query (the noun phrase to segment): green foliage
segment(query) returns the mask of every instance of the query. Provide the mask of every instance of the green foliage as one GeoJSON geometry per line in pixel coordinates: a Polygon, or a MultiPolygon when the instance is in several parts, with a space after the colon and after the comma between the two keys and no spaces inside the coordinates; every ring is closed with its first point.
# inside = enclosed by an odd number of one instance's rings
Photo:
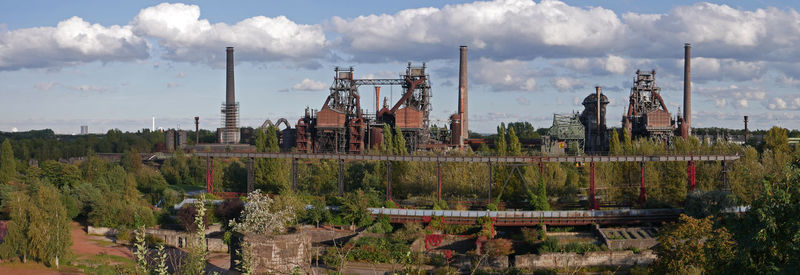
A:
{"type": "Polygon", "coordinates": [[[384,234],[388,233],[392,233],[394,229],[390,222],[390,220],[388,216],[380,216],[372,225],[367,228],[367,231],[371,233],[384,234]]]}
{"type": "Polygon", "coordinates": [[[788,139],[788,130],[777,126],[773,126],[764,136],[764,148],[767,150],[783,152],[789,152],[788,139]]]}
{"type": "Polygon", "coordinates": [[[395,127],[394,135],[393,136],[394,140],[393,143],[394,147],[395,147],[393,151],[397,154],[400,155],[406,155],[408,154],[408,150],[405,139],[401,130],[399,127],[395,127]]]}
{"type": "Polygon", "coordinates": [[[423,229],[421,224],[417,223],[405,223],[402,228],[394,231],[391,236],[393,240],[397,240],[395,241],[410,243],[419,238],[424,237],[425,233],[423,229]]]}
{"type": "Polygon", "coordinates": [[[545,239],[546,237],[545,232],[540,228],[534,228],[524,227],[520,229],[523,237],[523,240],[529,244],[534,244],[539,242],[545,239]]]}
{"type": "Polygon", "coordinates": [[[791,181],[771,184],[764,184],[764,191],[753,203],[742,219],[737,221],[733,227],[739,250],[738,256],[735,262],[740,265],[733,268],[749,273],[757,274],[778,273],[790,273],[795,272],[800,263],[800,218],[800,185],[797,177],[791,181]]]}
{"type": "Polygon", "coordinates": [[[206,226],[204,220],[206,216],[205,201],[201,199],[194,203],[194,208],[197,210],[194,219],[194,225],[197,230],[194,232],[193,237],[189,243],[188,250],[184,263],[182,273],[189,274],[205,274],[206,259],[208,255],[205,233],[206,226]]]}
{"type": "MultiPolygon", "coordinates": [[[[256,159],[254,165],[255,187],[268,193],[277,194],[289,189],[289,165],[288,160],[282,159],[256,159]]],[[[277,135],[278,129],[274,126],[269,126],[263,131],[258,129],[255,134],[255,144],[258,151],[263,152],[275,153],[280,152],[277,135]]]]}
{"type": "Polygon", "coordinates": [[[369,225],[372,223],[373,219],[367,209],[371,205],[371,200],[376,200],[361,190],[356,190],[358,191],[346,194],[343,204],[340,208],[342,214],[343,220],[347,223],[361,227],[369,225]]]}
{"type": "Polygon", "coordinates": [[[622,148],[620,144],[620,140],[619,136],[618,131],[612,131],[611,140],[610,138],[609,145],[609,152],[614,155],[618,155],[622,153],[622,148]]]}
{"type": "Polygon", "coordinates": [[[394,242],[385,238],[363,237],[355,241],[347,244],[346,246],[352,246],[352,250],[346,257],[348,261],[352,261],[377,263],[410,264],[412,259],[408,256],[412,253],[409,246],[404,243],[394,242]]]}
{"type": "Polygon", "coordinates": [[[58,189],[52,185],[35,182],[25,190],[17,191],[11,194],[8,200],[4,200],[4,206],[10,210],[11,220],[8,225],[9,230],[7,235],[0,247],[0,253],[3,258],[20,257],[25,261],[29,257],[50,265],[59,266],[59,260],[65,258],[72,243],[69,227],[70,221],[65,207],[61,204],[60,195],[58,189]]]}
{"type": "Polygon", "coordinates": [[[528,190],[529,204],[532,210],[545,211],[550,210],[550,208],[546,192],[546,187],[543,181],[536,184],[535,190],[528,190]]]}
{"type": "Polygon", "coordinates": [[[689,194],[686,199],[684,210],[687,215],[696,218],[704,218],[710,216],[721,216],[726,208],[737,206],[734,199],[733,195],[729,192],[717,190],[705,192],[696,191],[689,194]]]}
{"type": "Polygon", "coordinates": [[[509,127],[508,132],[508,154],[514,156],[518,156],[522,154],[521,144],[515,132],[514,128],[509,127]]]}
{"type": "Polygon", "coordinates": [[[393,135],[392,131],[389,125],[388,124],[384,124],[383,129],[383,140],[381,144],[381,153],[384,154],[396,154],[393,135]]]}
{"type": "Polygon", "coordinates": [[[494,145],[495,145],[495,149],[498,155],[502,156],[506,155],[507,149],[505,124],[501,123],[497,130],[497,138],[494,145]]]}
{"type": "Polygon", "coordinates": [[[332,219],[332,215],[327,207],[326,202],[323,197],[320,199],[311,199],[311,208],[306,210],[305,220],[312,223],[318,227],[320,223],[324,223],[332,219]]]}
{"type": "Polygon", "coordinates": [[[532,124],[529,122],[509,122],[507,126],[509,131],[513,129],[518,137],[521,139],[537,139],[541,137],[536,131],[532,124]]]}
{"type": "Polygon", "coordinates": [[[546,238],[541,244],[538,249],[538,253],[557,252],[572,252],[580,254],[584,254],[588,252],[601,251],[607,250],[606,246],[599,246],[593,243],[579,242],[572,242],[564,244],[560,244],[556,238],[546,238]]]}
{"type": "Polygon", "coordinates": [[[16,161],[14,157],[14,153],[9,139],[5,139],[0,147],[0,184],[4,184],[17,178],[17,174],[16,165],[16,161]]]}
{"type": "Polygon", "coordinates": [[[658,258],[652,267],[655,272],[661,274],[685,274],[698,271],[704,273],[717,274],[721,272],[723,267],[729,263],[734,257],[733,251],[735,243],[733,242],[732,237],[725,228],[714,229],[712,218],[695,219],[685,215],[680,215],[679,222],[665,226],[659,233],[658,239],[659,245],[655,249],[658,258]]]}

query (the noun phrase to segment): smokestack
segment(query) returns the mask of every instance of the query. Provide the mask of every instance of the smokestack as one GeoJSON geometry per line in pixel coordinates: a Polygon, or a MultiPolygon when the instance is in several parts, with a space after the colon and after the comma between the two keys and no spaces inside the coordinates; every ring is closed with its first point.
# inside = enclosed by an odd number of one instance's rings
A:
{"type": "Polygon", "coordinates": [[[461,140],[458,144],[463,147],[463,140],[468,139],[468,95],[467,72],[467,46],[460,46],[460,59],[459,82],[459,103],[458,110],[460,118],[461,124],[461,140]]]}
{"type": "Polygon", "coordinates": [[[238,105],[235,99],[234,72],[234,53],[233,47],[227,47],[226,50],[227,57],[226,68],[226,100],[222,109],[224,116],[224,123],[221,138],[221,143],[239,143],[240,139],[240,133],[237,125],[238,123],[238,105]]]}
{"type": "Polygon", "coordinates": [[[687,43],[684,46],[685,50],[684,71],[684,123],[687,135],[687,137],[692,135],[691,126],[691,44],[687,43]]]}
{"type": "Polygon", "coordinates": [[[375,108],[376,116],[380,109],[380,86],[375,86],[375,108]]]}
{"type": "Polygon", "coordinates": [[[194,117],[196,129],[196,141],[195,145],[199,144],[199,116],[196,116],[194,117]]]}
{"type": "Polygon", "coordinates": [[[151,132],[155,132],[155,116],[153,116],[152,119],[152,125],[151,132]]]}
{"type": "Polygon", "coordinates": [[[601,117],[601,86],[596,86],[596,115],[597,124],[596,125],[596,134],[598,137],[602,134],[600,133],[601,117]]]}
{"type": "Polygon", "coordinates": [[[226,72],[226,104],[231,105],[235,104],[235,97],[234,74],[234,52],[233,47],[227,47],[226,50],[227,57],[226,72]]]}
{"type": "Polygon", "coordinates": [[[744,126],[745,144],[748,141],[749,137],[748,120],[748,116],[744,116],[744,126]]]}

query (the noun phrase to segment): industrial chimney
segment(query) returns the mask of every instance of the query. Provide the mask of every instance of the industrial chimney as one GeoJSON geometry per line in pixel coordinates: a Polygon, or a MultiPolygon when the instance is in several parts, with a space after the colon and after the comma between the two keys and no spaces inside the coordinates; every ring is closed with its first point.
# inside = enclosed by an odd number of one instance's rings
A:
{"type": "Polygon", "coordinates": [[[744,142],[746,143],[749,139],[749,133],[748,122],[749,122],[748,118],[749,118],[748,116],[744,116],[744,134],[745,138],[744,142]]]}
{"type": "Polygon", "coordinates": [[[683,122],[685,126],[687,137],[692,135],[691,126],[691,61],[691,46],[688,42],[684,46],[685,50],[684,71],[684,113],[683,122]]]}
{"type": "Polygon", "coordinates": [[[234,71],[234,53],[233,47],[227,47],[226,50],[227,57],[226,70],[226,100],[222,108],[222,112],[224,116],[223,121],[223,128],[221,132],[220,139],[221,143],[239,143],[240,139],[240,133],[237,125],[238,119],[238,104],[235,100],[234,71]]]}
{"type": "Polygon", "coordinates": [[[459,81],[459,98],[458,111],[460,119],[461,125],[461,137],[459,143],[458,143],[460,147],[463,147],[464,140],[468,139],[468,96],[467,73],[467,46],[460,46],[460,58],[459,81]]]}
{"type": "Polygon", "coordinates": [[[194,117],[196,129],[195,136],[196,134],[196,140],[195,145],[199,144],[199,134],[200,136],[199,129],[199,116],[196,116],[194,117]]]}

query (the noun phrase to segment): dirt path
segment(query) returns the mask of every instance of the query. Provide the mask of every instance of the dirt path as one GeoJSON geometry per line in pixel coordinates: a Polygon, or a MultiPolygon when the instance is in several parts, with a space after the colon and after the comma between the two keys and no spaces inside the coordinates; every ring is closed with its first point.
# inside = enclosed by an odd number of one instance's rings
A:
{"type": "Polygon", "coordinates": [[[99,241],[91,239],[96,236],[87,235],[83,228],[80,224],[73,222],[70,226],[70,231],[73,242],[71,249],[80,259],[80,256],[89,256],[105,254],[131,258],[133,258],[132,252],[123,246],[104,246],[99,244],[99,241]]]}

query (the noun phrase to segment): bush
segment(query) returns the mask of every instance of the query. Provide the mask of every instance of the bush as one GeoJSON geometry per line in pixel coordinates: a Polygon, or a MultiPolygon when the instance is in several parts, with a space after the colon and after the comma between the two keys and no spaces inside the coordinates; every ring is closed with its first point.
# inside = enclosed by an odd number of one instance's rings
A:
{"type": "Polygon", "coordinates": [[[425,235],[421,224],[417,223],[405,223],[402,228],[395,231],[392,235],[393,240],[409,243],[413,242],[415,239],[423,237],[425,235]]]}
{"type": "Polygon", "coordinates": [[[524,227],[520,229],[523,237],[523,240],[529,244],[533,244],[543,240],[546,236],[544,232],[539,228],[534,228],[524,227]]]}
{"type": "Polygon", "coordinates": [[[390,218],[387,216],[380,216],[367,230],[368,232],[382,234],[391,233],[394,229],[390,222],[390,218]]]}
{"type": "MultiPolygon", "coordinates": [[[[197,214],[197,210],[194,205],[190,204],[186,204],[180,209],[178,211],[176,215],[179,223],[184,230],[191,232],[197,231],[197,227],[194,221],[195,217],[197,214]]],[[[207,214],[204,218],[204,224],[209,224],[209,215],[207,214]]]]}
{"type": "Polygon", "coordinates": [[[512,254],[514,252],[512,248],[513,244],[510,240],[498,238],[499,239],[493,239],[486,242],[483,246],[483,252],[491,256],[504,256],[512,254]]]}
{"type": "Polygon", "coordinates": [[[235,219],[239,219],[244,208],[244,203],[238,197],[233,199],[229,199],[224,201],[215,207],[214,213],[217,219],[221,221],[223,225],[227,226],[230,220],[235,219]]]}

